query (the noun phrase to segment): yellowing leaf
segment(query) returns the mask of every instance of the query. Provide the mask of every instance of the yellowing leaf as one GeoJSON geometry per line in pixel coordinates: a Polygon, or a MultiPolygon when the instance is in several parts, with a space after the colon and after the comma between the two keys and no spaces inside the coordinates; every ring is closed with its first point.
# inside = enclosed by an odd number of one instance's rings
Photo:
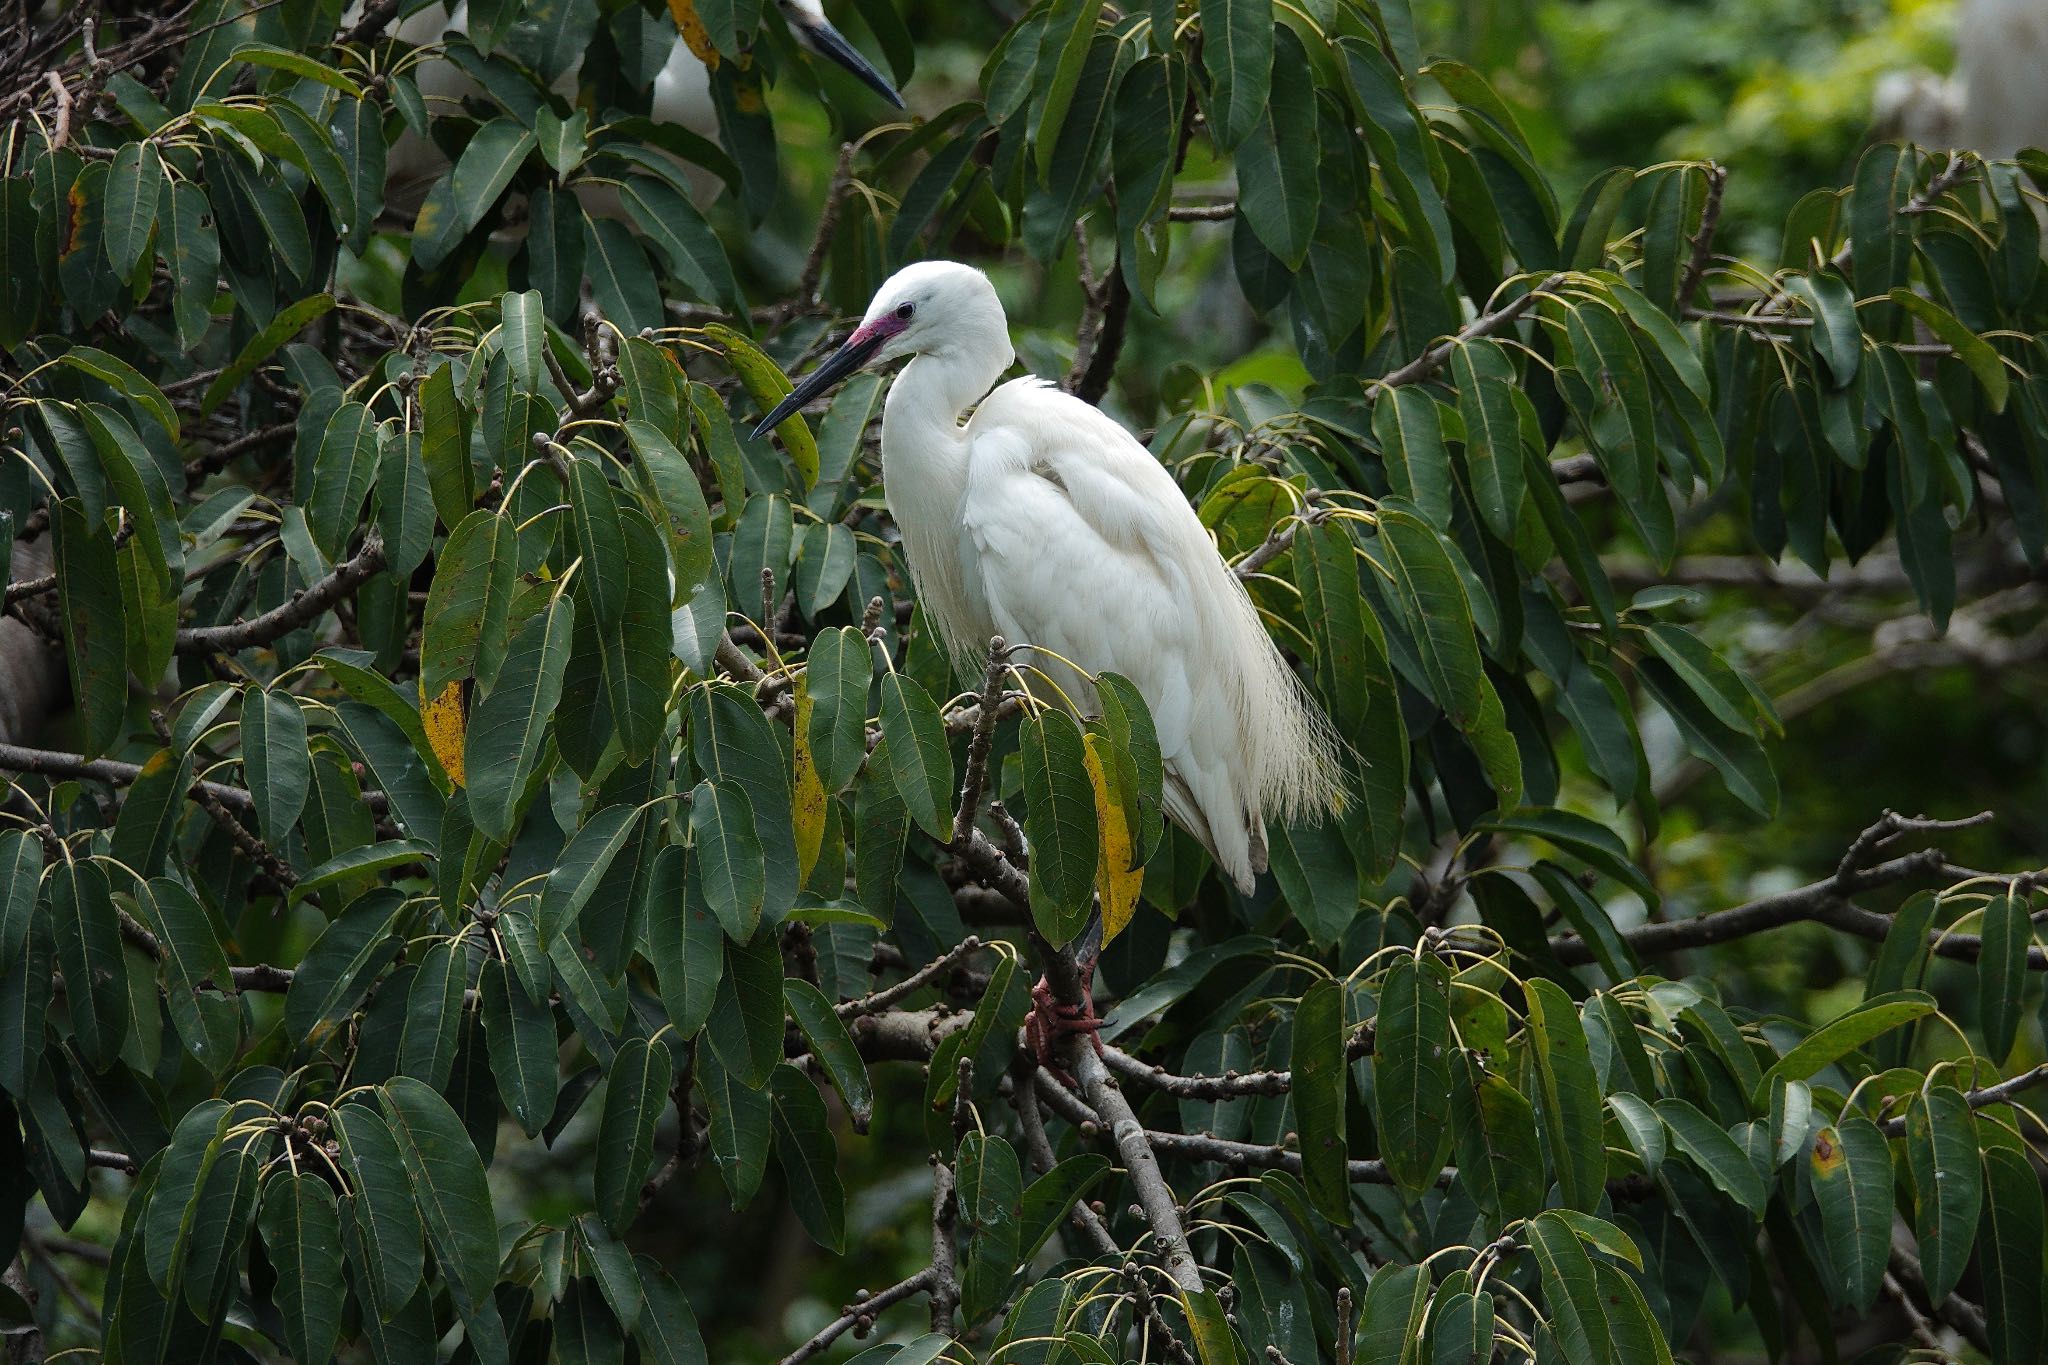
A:
{"type": "Polygon", "coordinates": [[[431,748],[454,784],[459,787],[465,785],[464,753],[466,726],[462,679],[449,681],[438,696],[427,702],[421,719],[431,748]]]}
{"type": "Polygon", "coordinates": [[[1103,752],[1109,741],[1104,735],[1089,732],[1085,737],[1087,766],[1094,793],[1099,834],[1097,889],[1104,921],[1103,942],[1107,943],[1127,925],[1137,906],[1143,881],[1143,868],[1137,864],[1133,822],[1118,798],[1118,791],[1108,778],[1108,765],[1114,759],[1103,752]]]}
{"type": "Polygon", "coordinates": [[[716,70],[721,60],[721,56],[696,11],[695,0],[668,0],[668,8],[679,32],[689,49],[703,64],[707,70],[716,70]]]}
{"type": "Polygon", "coordinates": [[[1812,1172],[1815,1178],[1823,1179],[1831,1177],[1844,1163],[1845,1157],[1837,1131],[1831,1126],[1825,1126],[1816,1134],[1810,1153],[1812,1172]]]}
{"type": "MultiPolygon", "coordinates": [[[[725,349],[726,358],[749,394],[765,413],[793,391],[792,383],[778,365],[746,336],[719,323],[706,325],[704,334],[725,349]]],[[[774,428],[796,467],[806,491],[816,484],[820,471],[820,454],[813,434],[802,413],[791,413],[774,428]]]]}
{"type": "Polygon", "coordinates": [[[800,674],[794,688],[795,713],[794,728],[794,831],[799,867],[799,883],[807,882],[820,854],[826,821],[828,796],[820,780],[809,742],[809,726],[812,704],[804,678],[800,674]]]}

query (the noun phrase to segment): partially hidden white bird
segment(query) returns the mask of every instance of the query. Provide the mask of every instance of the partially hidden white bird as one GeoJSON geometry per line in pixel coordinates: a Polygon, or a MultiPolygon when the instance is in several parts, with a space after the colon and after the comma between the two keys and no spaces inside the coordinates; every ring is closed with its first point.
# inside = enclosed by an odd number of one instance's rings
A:
{"type": "MultiPolygon", "coordinates": [[[[651,88],[650,115],[657,122],[677,123],[702,136],[716,138],[718,120],[710,92],[709,71],[680,36],[651,88]]],[[[836,63],[900,110],[905,105],[898,91],[826,17],[821,0],[775,0],[793,36],[808,52],[836,63]]],[[[409,131],[396,140],[386,157],[389,203],[407,212],[416,209],[427,188],[447,171],[447,160],[433,143],[409,131]]],[[[417,48],[439,43],[448,35],[468,35],[468,9],[464,0],[448,5],[436,0],[402,18],[390,35],[417,48]]],[[[480,86],[453,62],[434,55],[421,61],[410,70],[424,100],[431,105],[455,102],[480,93],[480,86]]],[[[555,80],[554,92],[574,101],[580,84],[580,59],[555,80]]],[[[354,0],[344,18],[344,28],[361,19],[364,0],[354,0]]]]}
{"type": "Polygon", "coordinates": [[[881,286],[856,331],[761,421],[758,436],[859,368],[909,356],[885,398],[881,445],[881,478],[919,599],[961,675],[976,678],[991,636],[1035,648],[1029,657],[1084,712],[1095,704],[1095,690],[1083,674],[1113,671],[1132,679],[1151,712],[1164,761],[1166,813],[1204,845],[1228,877],[1247,894],[1267,862],[1266,821],[1318,817],[1340,803],[1342,744],[1268,636],[1249,596],[1167,470],[1123,427],[1088,403],[1030,375],[993,387],[1015,358],[1003,307],[985,274],[964,264],[935,261],[906,266],[881,286]]]}
{"type": "Polygon", "coordinates": [[[1954,73],[1945,79],[1925,70],[1887,73],[1879,82],[1872,101],[1879,125],[1925,147],[1968,149],[1995,160],[2011,158],[2026,147],[2048,147],[2048,0],[1964,0],[1957,10],[1954,73]]]}

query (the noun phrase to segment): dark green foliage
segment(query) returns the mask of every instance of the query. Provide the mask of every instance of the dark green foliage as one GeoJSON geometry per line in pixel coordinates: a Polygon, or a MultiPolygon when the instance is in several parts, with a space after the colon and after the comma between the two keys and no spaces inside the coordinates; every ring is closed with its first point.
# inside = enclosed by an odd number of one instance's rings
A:
{"type": "Polygon", "coordinates": [[[138,55],[136,22],[91,11],[103,62],[55,40],[66,133],[38,67],[0,152],[0,327],[10,408],[0,498],[11,606],[61,654],[71,710],[4,754],[15,784],[0,841],[0,1251],[28,1247],[36,1327],[59,1350],[127,1361],[243,1358],[645,1362],[773,1359],[787,1325],[885,1335],[892,1365],[1145,1359],[1356,1361],[1659,1361],[1715,1332],[1789,1356],[1888,1294],[1981,1301],[1992,1361],[2040,1355],[2042,1196],[2009,1103],[2039,1078],[2037,885],[1999,873],[1895,901],[1962,864],[1897,846],[1942,824],[1812,829],[1812,885],[1775,891],[1705,836],[1801,825],[1814,702],[1856,676],[1743,665],[1769,613],[1706,602],[1686,582],[1786,585],[1819,633],[1849,614],[1805,575],[1881,582],[1899,607],[1880,667],[1950,649],[2038,692],[2040,559],[2048,540],[2048,317],[2036,208],[2048,161],[1956,162],[1880,143],[1791,210],[1776,257],[1716,226],[1722,170],[1693,160],[1555,180],[1556,129],[1530,124],[1404,0],[1042,0],[1014,22],[862,0],[843,16],[900,78],[981,82],[899,126],[760,0],[475,2],[445,52],[337,38],[338,4],[202,0],[138,55]],[[1341,814],[1263,830],[1272,874],[1241,896],[1164,814],[1177,789],[1139,685],[1104,674],[1073,714],[1031,666],[959,677],[916,598],[873,444],[885,381],[865,375],[757,442],[750,426],[892,269],[929,255],[993,265],[1029,369],[1067,368],[1080,281],[1087,339],[1073,386],[1145,432],[1347,748],[1341,814]],[[1760,993],[1731,941],[1793,923],[1840,941],[1824,1009],[1760,993]],[[716,144],[649,106],[649,86],[677,40],[712,53],[716,144]],[[1086,967],[1103,997],[1102,1052],[1021,1028],[1040,971],[1057,997],[1086,967]],[[51,1222],[106,1247],[97,1329],[42,1275],[51,1222]],[[386,179],[426,139],[447,155],[420,186],[386,179]],[[795,1275],[813,1303],[752,1305],[795,1275]],[[786,1263],[765,1248],[798,1227],[814,1246],[786,1263]],[[45,535],[53,582],[20,566],[45,535]]]}

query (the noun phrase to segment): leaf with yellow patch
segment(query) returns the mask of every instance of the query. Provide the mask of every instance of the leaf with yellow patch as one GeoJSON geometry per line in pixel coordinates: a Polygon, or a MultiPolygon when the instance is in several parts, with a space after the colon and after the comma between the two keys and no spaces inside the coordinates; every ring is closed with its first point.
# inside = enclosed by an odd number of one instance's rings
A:
{"type": "Polygon", "coordinates": [[[808,882],[820,854],[827,818],[828,795],[821,782],[809,741],[809,722],[813,704],[804,677],[799,674],[794,687],[794,833],[799,866],[799,883],[808,882]]]}
{"type": "MultiPolygon", "coordinates": [[[[765,413],[793,391],[792,383],[777,364],[744,335],[719,323],[707,324],[705,334],[725,350],[726,357],[749,394],[765,413]]],[[[780,421],[775,430],[798,470],[806,491],[816,484],[820,470],[820,457],[816,440],[801,413],[794,413],[780,421]]]]}
{"type": "Polygon", "coordinates": [[[1138,861],[1134,832],[1135,823],[1122,801],[1120,786],[1108,778],[1115,758],[1107,736],[1092,732],[1085,734],[1085,760],[1093,789],[1100,835],[1096,883],[1104,921],[1104,944],[1113,939],[1128,923],[1137,906],[1143,882],[1143,870],[1138,861]]]}
{"type": "Polygon", "coordinates": [[[452,782],[459,788],[465,785],[464,757],[466,722],[462,679],[449,682],[438,695],[427,702],[423,711],[422,722],[430,746],[452,782]]]}
{"type": "Polygon", "coordinates": [[[716,71],[722,59],[703,22],[696,12],[695,0],[668,0],[668,7],[675,25],[688,48],[709,71],[716,71]]]}

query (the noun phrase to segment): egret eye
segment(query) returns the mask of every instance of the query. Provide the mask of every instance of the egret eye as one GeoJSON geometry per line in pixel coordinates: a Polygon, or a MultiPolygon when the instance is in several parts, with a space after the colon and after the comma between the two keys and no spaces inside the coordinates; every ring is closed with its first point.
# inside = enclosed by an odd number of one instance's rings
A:
{"type": "Polygon", "coordinates": [[[895,316],[899,319],[908,321],[913,315],[915,310],[914,303],[906,302],[895,308],[895,316]]]}

